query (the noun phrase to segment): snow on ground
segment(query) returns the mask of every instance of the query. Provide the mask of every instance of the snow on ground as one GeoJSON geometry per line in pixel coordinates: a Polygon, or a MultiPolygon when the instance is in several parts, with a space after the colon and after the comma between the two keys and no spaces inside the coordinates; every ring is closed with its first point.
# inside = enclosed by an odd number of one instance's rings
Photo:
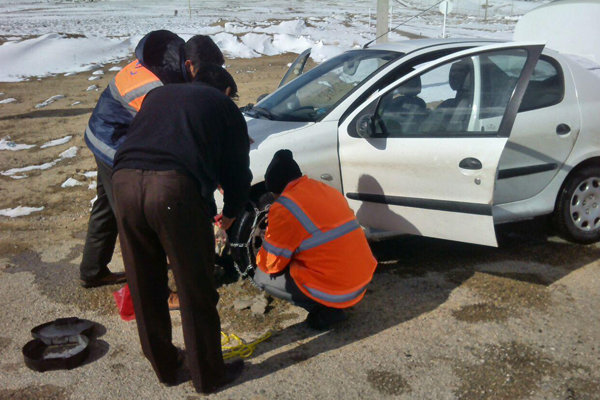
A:
{"type": "MultiPolygon", "coordinates": [[[[158,29],[170,29],[186,40],[194,34],[209,34],[229,58],[254,57],[292,52],[298,53],[313,46],[311,57],[320,62],[348,48],[359,47],[374,38],[376,0],[335,1],[331,0],[306,0],[298,3],[280,0],[250,2],[239,0],[193,0],[147,0],[143,2],[131,0],[102,0],[92,2],[5,1],[0,4],[0,37],[4,42],[0,47],[0,81],[19,81],[31,77],[99,70],[103,65],[117,62],[130,57],[136,44],[145,33],[158,29]]],[[[510,39],[516,21],[520,15],[545,1],[489,0],[488,19],[478,0],[455,0],[454,12],[448,17],[447,34],[452,37],[478,37],[510,39]]],[[[440,37],[443,18],[437,6],[417,17],[420,12],[435,4],[436,0],[412,0],[391,3],[390,27],[412,19],[390,35],[392,40],[406,39],[410,35],[422,35],[428,37],[440,37]]]]}
{"type": "Polygon", "coordinates": [[[20,144],[13,142],[8,136],[0,139],[0,151],[3,150],[17,151],[27,149],[28,149],[36,146],[34,145],[24,144],[20,144]]]}
{"type": "Polygon", "coordinates": [[[61,188],[65,188],[79,186],[84,185],[83,183],[73,178],[68,178],[66,181],[61,184],[61,188]]]}
{"type": "Polygon", "coordinates": [[[50,104],[60,99],[66,98],[65,97],[65,96],[61,94],[57,95],[55,95],[49,98],[43,102],[39,104],[35,105],[35,107],[36,109],[45,107],[50,104]]]}
{"type": "Polygon", "coordinates": [[[14,218],[14,217],[25,216],[30,214],[34,212],[38,212],[43,210],[44,209],[43,205],[42,207],[27,207],[19,206],[15,208],[1,209],[0,210],[0,216],[4,216],[14,218]]]}
{"type": "Polygon", "coordinates": [[[89,171],[81,174],[87,178],[97,177],[97,171],[89,171]]]}
{"type": "Polygon", "coordinates": [[[68,142],[72,139],[72,135],[67,135],[67,136],[47,142],[40,146],[41,149],[60,145],[64,144],[68,142]]]}
{"type": "Polygon", "coordinates": [[[26,175],[22,175],[22,173],[28,172],[36,170],[45,170],[51,168],[58,163],[63,160],[68,158],[72,158],[76,156],[78,148],[74,146],[59,154],[59,158],[49,162],[39,165],[34,165],[23,167],[17,168],[13,168],[5,171],[1,171],[0,174],[5,176],[9,176],[14,179],[22,179],[28,176],[26,175]]]}

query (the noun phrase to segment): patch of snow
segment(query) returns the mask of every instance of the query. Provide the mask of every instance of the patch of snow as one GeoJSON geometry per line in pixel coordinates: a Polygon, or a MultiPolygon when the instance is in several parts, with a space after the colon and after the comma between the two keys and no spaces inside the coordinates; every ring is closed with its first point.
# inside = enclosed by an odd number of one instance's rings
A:
{"type": "Polygon", "coordinates": [[[91,190],[96,190],[97,186],[97,181],[95,181],[91,182],[88,186],[88,189],[91,190]]]}
{"type": "Polygon", "coordinates": [[[73,178],[68,178],[66,181],[61,184],[62,189],[63,188],[79,186],[84,185],[83,183],[73,178]]]}
{"type": "Polygon", "coordinates": [[[60,159],[73,158],[77,155],[78,147],[74,146],[70,147],[70,148],[59,154],[60,159]]]}
{"type": "Polygon", "coordinates": [[[81,174],[87,178],[90,178],[97,177],[97,171],[89,171],[81,174]]]}
{"type": "MultiPolygon", "coordinates": [[[[98,36],[73,38],[54,33],[46,32],[41,36],[16,42],[5,42],[0,47],[0,81],[7,82],[17,82],[31,76],[46,76],[58,73],[81,72],[96,68],[98,63],[109,62],[129,57],[141,36],[137,35],[125,38],[103,37],[98,36]]],[[[48,18],[42,13],[48,11],[44,8],[40,8],[41,12],[36,17],[48,18]]],[[[16,21],[20,19],[16,17],[12,18],[16,21]]],[[[55,26],[53,22],[48,26],[55,26]]],[[[78,18],[69,18],[74,21],[78,18]]]]}
{"type": "Polygon", "coordinates": [[[68,135],[62,138],[49,141],[40,146],[40,148],[44,148],[56,146],[64,144],[68,142],[72,139],[72,135],[68,135]]]}
{"type": "Polygon", "coordinates": [[[81,101],[76,101],[72,103],[71,106],[73,106],[81,104],[81,101]]]}
{"type": "Polygon", "coordinates": [[[34,212],[38,212],[43,210],[44,209],[43,205],[42,207],[27,207],[19,206],[15,208],[4,209],[0,209],[0,215],[13,218],[21,216],[25,216],[30,214],[34,212]]]}
{"type": "MultiPolygon", "coordinates": [[[[51,168],[59,162],[67,158],[72,158],[76,156],[78,148],[75,145],[60,154],[58,159],[54,160],[50,162],[39,165],[34,165],[18,168],[13,168],[5,171],[1,171],[0,174],[12,177],[16,175],[21,173],[26,172],[37,170],[45,170],[51,168]]],[[[19,175],[18,177],[12,179],[21,179],[26,176],[19,175]]]]}
{"type": "Polygon", "coordinates": [[[87,79],[90,81],[92,81],[101,79],[101,77],[99,76],[92,76],[87,79]]]}
{"type": "Polygon", "coordinates": [[[112,72],[120,71],[123,68],[119,66],[114,66],[110,68],[109,71],[112,72]]]}
{"type": "Polygon", "coordinates": [[[102,70],[97,70],[93,72],[92,75],[104,75],[104,71],[102,70]]]}
{"type": "Polygon", "coordinates": [[[49,98],[43,102],[35,106],[36,109],[45,107],[50,104],[60,99],[65,98],[65,96],[61,94],[57,95],[55,95],[49,98]]]}
{"type": "Polygon", "coordinates": [[[10,137],[7,137],[0,139],[0,150],[6,150],[17,151],[27,149],[34,147],[35,147],[35,145],[25,144],[18,144],[9,139],[11,138],[10,137]]]}
{"type": "Polygon", "coordinates": [[[89,86],[88,86],[86,90],[87,91],[98,90],[98,86],[94,84],[89,86]]]}
{"type": "MultiPolygon", "coordinates": [[[[17,174],[23,173],[24,172],[28,172],[36,170],[45,170],[50,168],[54,166],[59,160],[54,160],[54,161],[46,163],[39,165],[34,165],[18,168],[14,168],[4,171],[0,172],[2,175],[7,176],[11,176],[17,174]]],[[[15,179],[19,179],[21,178],[17,178],[15,179]]]]}
{"type": "Polygon", "coordinates": [[[65,77],[72,76],[76,75],[77,72],[69,72],[64,74],[65,77]]]}
{"type": "Polygon", "coordinates": [[[5,104],[12,103],[18,101],[14,98],[8,98],[6,99],[0,100],[0,104],[5,104]]]}
{"type": "Polygon", "coordinates": [[[92,199],[90,201],[90,211],[93,206],[98,197],[97,195],[92,199]]]}

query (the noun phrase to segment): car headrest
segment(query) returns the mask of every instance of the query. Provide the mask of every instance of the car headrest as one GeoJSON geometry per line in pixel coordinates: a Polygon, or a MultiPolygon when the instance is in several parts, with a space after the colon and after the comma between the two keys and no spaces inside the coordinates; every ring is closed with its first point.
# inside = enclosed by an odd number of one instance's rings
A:
{"type": "Polygon", "coordinates": [[[449,83],[451,88],[456,91],[466,89],[465,84],[466,79],[470,72],[470,67],[468,61],[463,60],[455,63],[451,66],[449,74],[449,83]]]}
{"type": "Polygon", "coordinates": [[[396,89],[395,93],[405,96],[409,96],[413,97],[418,95],[421,91],[421,82],[420,77],[417,76],[405,82],[399,87],[396,89]]]}

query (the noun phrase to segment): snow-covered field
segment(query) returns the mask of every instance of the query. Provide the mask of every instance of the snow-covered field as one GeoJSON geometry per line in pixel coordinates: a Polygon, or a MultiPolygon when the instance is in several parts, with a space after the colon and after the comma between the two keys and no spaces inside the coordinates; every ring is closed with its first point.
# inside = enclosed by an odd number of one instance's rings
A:
{"type": "MultiPolygon", "coordinates": [[[[292,52],[298,53],[309,47],[313,48],[312,57],[317,61],[322,61],[348,48],[360,46],[374,38],[376,0],[312,0],[296,1],[186,0],[145,1],[123,0],[73,1],[5,1],[0,4],[0,82],[20,81],[29,77],[94,70],[104,64],[121,60],[130,56],[139,39],[147,32],[158,29],[169,29],[186,39],[195,34],[209,34],[229,58],[248,58],[292,52]]],[[[449,15],[446,32],[449,37],[477,37],[510,39],[516,22],[521,15],[545,1],[489,0],[487,19],[480,0],[454,0],[453,12],[449,15]]],[[[391,0],[390,26],[394,26],[411,19],[390,36],[390,40],[400,40],[412,36],[441,37],[443,19],[435,0],[391,0]]]]}

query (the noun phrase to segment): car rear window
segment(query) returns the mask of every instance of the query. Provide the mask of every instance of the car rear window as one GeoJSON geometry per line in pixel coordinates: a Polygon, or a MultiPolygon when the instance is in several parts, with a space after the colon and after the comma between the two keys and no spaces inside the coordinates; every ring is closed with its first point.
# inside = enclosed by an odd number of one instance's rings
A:
{"type": "Polygon", "coordinates": [[[564,96],[564,79],[562,70],[556,61],[546,56],[542,56],[538,61],[534,70],[520,106],[519,112],[524,112],[551,106],[560,103],[564,96]]]}

